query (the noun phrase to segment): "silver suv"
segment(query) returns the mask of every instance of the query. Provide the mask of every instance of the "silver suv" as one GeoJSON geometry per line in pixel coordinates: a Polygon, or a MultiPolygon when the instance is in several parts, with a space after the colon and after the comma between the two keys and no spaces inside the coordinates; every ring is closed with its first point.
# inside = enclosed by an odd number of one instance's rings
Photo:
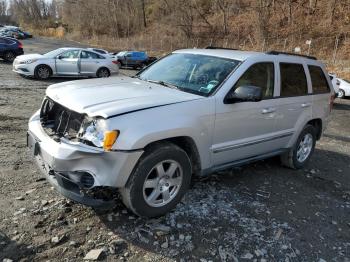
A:
{"type": "Polygon", "coordinates": [[[139,216],[152,217],[161,215],[173,209],[188,189],[193,175],[204,176],[217,171],[278,155],[285,166],[296,169],[301,168],[308,162],[328,121],[334,97],[334,93],[330,80],[322,63],[311,57],[305,57],[276,52],[262,53],[210,48],[212,49],[192,49],[175,51],[139,72],[135,77],[122,77],[66,82],[49,86],[42,107],[29,119],[28,144],[40,168],[52,184],[65,196],[78,202],[95,207],[109,207],[114,204],[115,192],[120,193],[126,206],[139,216]]]}

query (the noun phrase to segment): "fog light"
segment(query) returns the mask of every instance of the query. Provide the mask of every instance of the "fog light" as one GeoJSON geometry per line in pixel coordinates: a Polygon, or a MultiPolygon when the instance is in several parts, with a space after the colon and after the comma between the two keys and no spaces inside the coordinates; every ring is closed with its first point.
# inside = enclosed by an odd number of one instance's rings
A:
{"type": "Polygon", "coordinates": [[[86,188],[91,188],[94,184],[94,177],[90,174],[85,172],[81,177],[80,180],[81,185],[82,185],[86,188]]]}

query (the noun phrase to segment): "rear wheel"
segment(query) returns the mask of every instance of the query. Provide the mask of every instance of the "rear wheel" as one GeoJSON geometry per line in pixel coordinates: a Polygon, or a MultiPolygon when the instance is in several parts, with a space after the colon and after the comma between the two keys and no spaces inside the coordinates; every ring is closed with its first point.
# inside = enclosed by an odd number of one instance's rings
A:
{"type": "Polygon", "coordinates": [[[186,152],[174,144],[168,143],[163,143],[154,147],[143,155],[129,180],[125,188],[121,189],[121,194],[125,205],[136,214],[143,217],[155,217],[163,215],[173,209],[181,199],[189,187],[191,180],[191,164],[186,152]]]}
{"type": "Polygon", "coordinates": [[[345,97],[345,93],[344,90],[340,89],[339,90],[337,97],[340,98],[344,98],[345,97]]]}
{"type": "Polygon", "coordinates": [[[105,78],[110,76],[110,71],[106,68],[100,68],[97,72],[96,74],[98,78],[105,78]]]}
{"type": "Polygon", "coordinates": [[[286,153],[281,156],[281,161],[284,166],[294,169],[299,169],[304,167],[308,162],[313,154],[316,142],[316,132],[315,128],[311,125],[306,125],[305,127],[299,136],[294,146],[286,153]]]}
{"type": "Polygon", "coordinates": [[[49,66],[45,65],[41,65],[37,66],[34,73],[36,78],[42,80],[48,79],[51,76],[52,72],[49,66]]]}
{"type": "Polygon", "coordinates": [[[3,55],[4,60],[8,62],[11,62],[12,63],[15,59],[16,56],[13,52],[9,51],[7,52],[3,55]]]}

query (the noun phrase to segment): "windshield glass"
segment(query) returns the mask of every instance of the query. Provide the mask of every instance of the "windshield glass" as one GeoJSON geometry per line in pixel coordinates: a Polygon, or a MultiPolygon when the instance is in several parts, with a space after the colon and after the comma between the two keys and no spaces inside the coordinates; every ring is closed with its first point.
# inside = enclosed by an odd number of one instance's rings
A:
{"type": "Polygon", "coordinates": [[[46,53],[42,55],[49,58],[54,57],[55,57],[64,51],[64,49],[58,49],[51,51],[47,53],[46,53]]]}
{"type": "Polygon", "coordinates": [[[159,82],[172,85],[183,91],[193,93],[204,96],[208,96],[216,90],[217,88],[236,67],[239,63],[239,61],[229,59],[203,55],[182,53],[174,53],[165,57],[140,73],[138,77],[142,80],[155,82],[159,82]]]}

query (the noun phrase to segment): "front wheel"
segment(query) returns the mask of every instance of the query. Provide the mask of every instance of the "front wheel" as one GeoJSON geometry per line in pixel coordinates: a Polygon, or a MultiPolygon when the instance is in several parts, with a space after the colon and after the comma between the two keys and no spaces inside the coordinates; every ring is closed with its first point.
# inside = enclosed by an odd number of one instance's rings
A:
{"type": "Polygon", "coordinates": [[[173,144],[169,143],[163,143],[154,147],[150,150],[144,153],[129,180],[125,188],[121,189],[121,193],[124,204],[133,212],[138,216],[147,217],[155,217],[163,215],[171,210],[176,206],[190,186],[191,178],[191,164],[188,156],[185,151],[173,144]]]}
{"type": "Polygon", "coordinates": [[[37,66],[34,73],[35,77],[36,78],[41,80],[45,80],[49,78],[51,76],[52,72],[49,66],[44,65],[41,65],[37,66]]]}
{"type": "Polygon", "coordinates": [[[313,154],[316,142],[316,132],[315,128],[311,125],[306,125],[302,132],[300,134],[294,146],[287,152],[281,156],[281,161],[284,166],[294,169],[300,169],[304,167],[308,162],[313,154]]]}
{"type": "Polygon", "coordinates": [[[345,97],[345,93],[344,90],[340,89],[339,90],[337,97],[340,98],[344,98],[345,97]]]}

